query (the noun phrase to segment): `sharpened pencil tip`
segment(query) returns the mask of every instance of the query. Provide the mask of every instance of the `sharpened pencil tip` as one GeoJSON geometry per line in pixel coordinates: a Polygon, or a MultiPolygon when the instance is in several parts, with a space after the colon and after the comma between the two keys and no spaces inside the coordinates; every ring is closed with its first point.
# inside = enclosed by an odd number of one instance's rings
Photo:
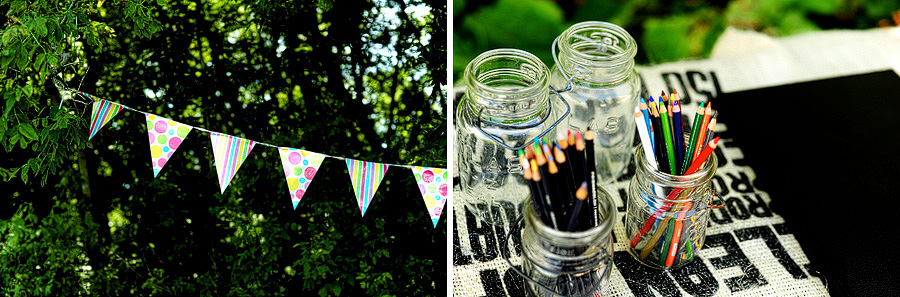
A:
{"type": "Polygon", "coordinates": [[[576,198],[580,200],[585,200],[587,197],[588,193],[587,189],[588,185],[587,181],[583,181],[582,183],[576,192],[576,198]]]}

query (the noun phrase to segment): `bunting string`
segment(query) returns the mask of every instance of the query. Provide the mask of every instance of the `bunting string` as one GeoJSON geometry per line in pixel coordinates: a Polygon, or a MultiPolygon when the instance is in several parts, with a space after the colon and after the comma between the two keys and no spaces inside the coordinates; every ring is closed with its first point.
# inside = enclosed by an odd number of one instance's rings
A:
{"type": "Polygon", "coordinates": [[[91,138],[124,108],[145,115],[154,179],[193,129],[209,134],[220,190],[223,194],[241,166],[256,145],[268,146],[278,150],[288,190],[289,198],[295,210],[298,206],[325,158],[345,160],[361,215],[365,215],[382,180],[391,166],[410,168],[415,179],[434,227],[436,227],[447,199],[448,187],[448,173],[447,169],[397,164],[372,162],[279,146],[226,134],[186,124],[110,101],[98,98],[90,94],[69,89],[73,93],[93,101],[89,134],[91,138]]]}
{"type": "MultiPolygon", "coordinates": [[[[76,93],[86,97],[96,103],[100,101],[106,102],[121,107],[118,109],[125,109],[146,114],[150,114],[150,113],[140,110],[118,103],[116,103],[96,97],[88,93],[70,89],[70,91],[76,92],[76,93]]],[[[223,135],[230,135],[221,132],[205,129],[206,128],[186,124],[182,124],[190,127],[190,128],[209,133],[217,133],[223,135]]],[[[393,167],[402,167],[412,169],[418,165],[411,165],[388,163],[379,162],[382,164],[389,165],[393,167]]],[[[281,148],[283,146],[280,146],[264,142],[253,140],[256,145],[260,145],[270,147],[277,149],[281,148]]],[[[346,160],[346,157],[324,154],[325,153],[320,153],[323,157],[341,160],[346,160]]],[[[106,119],[107,123],[110,119],[106,119]]],[[[99,130],[100,126],[96,129],[99,130]]],[[[108,117],[112,119],[112,116],[108,117]]],[[[92,133],[96,135],[96,132],[92,133]]]]}

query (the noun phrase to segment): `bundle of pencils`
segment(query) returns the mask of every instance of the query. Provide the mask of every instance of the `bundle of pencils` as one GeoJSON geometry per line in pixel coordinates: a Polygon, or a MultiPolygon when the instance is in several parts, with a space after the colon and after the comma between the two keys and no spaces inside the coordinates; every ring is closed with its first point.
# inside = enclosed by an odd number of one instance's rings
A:
{"type": "Polygon", "coordinates": [[[597,225],[599,220],[597,216],[596,189],[593,147],[594,131],[588,130],[582,135],[581,131],[563,133],[561,130],[557,135],[557,142],[536,138],[533,147],[529,146],[518,152],[521,164],[524,170],[523,174],[529,185],[534,209],[545,225],[561,231],[583,231],[597,225]]]}
{"type": "MultiPolygon", "coordinates": [[[[675,176],[689,175],[697,172],[707,160],[717,146],[719,138],[714,136],[717,113],[711,109],[711,103],[701,103],[696,112],[692,126],[684,128],[680,100],[677,92],[673,90],[670,97],[663,92],[655,101],[652,95],[647,103],[643,98],[635,111],[635,120],[643,148],[643,152],[652,169],[675,176]],[[689,138],[685,142],[685,133],[689,133],[689,138]]],[[[661,186],[655,186],[653,190],[658,197],[666,197],[666,200],[685,200],[677,203],[668,201],[657,207],[650,203],[651,208],[655,210],[635,236],[630,240],[630,247],[635,248],[652,228],[657,228],[641,249],[640,257],[643,261],[651,252],[659,252],[659,266],[670,267],[678,260],[691,260],[693,255],[692,246],[699,243],[691,243],[685,234],[689,231],[684,228],[684,221],[694,222],[693,214],[685,218],[692,205],[691,199],[687,199],[693,191],[673,187],[667,194],[661,186]]]]}

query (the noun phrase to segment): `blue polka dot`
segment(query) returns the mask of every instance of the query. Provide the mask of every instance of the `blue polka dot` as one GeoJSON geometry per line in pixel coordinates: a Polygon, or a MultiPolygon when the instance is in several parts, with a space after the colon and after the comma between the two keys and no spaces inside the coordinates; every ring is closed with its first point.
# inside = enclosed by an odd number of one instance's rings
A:
{"type": "Polygon", "coordinates": [[[435,200],[441,200],[441,196],[437,195],[435,195],[435,200]]]}
{"type": "Polygon", "coordinates": [[[309,165],[309,164],[308,160],[303,160],[303,165],[309,165]]]}
{"type": "Polygon", "coordinates": [[[171,128],[168,132],[169,135],[174,135],[174,130],[171,130],[171,128]]]}
{"type": "Polygon", "coordinates": [[[442,181],[441,180],[440,177],[436,177],[435,181],[438,182],[442,181]]]}
{"type": "Polygon", "coordinates": [[[164,152],[168,152],[169,151],[169,147],[167,146],[166,145],[163,149],[164,152]]]}
{"type": "Polygon", "coordinates": [[[303,183],[307,183],[306,182],[305,178],[300,178],[299,181],[301,184],[303,183]]]}

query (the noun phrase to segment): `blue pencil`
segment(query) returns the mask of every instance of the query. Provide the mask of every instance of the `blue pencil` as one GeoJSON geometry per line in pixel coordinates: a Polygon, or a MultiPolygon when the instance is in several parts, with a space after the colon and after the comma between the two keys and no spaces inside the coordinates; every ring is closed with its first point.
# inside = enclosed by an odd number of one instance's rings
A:
{"type": "Polygon", "coordinates": [[[682,122],[682,113],[677,94],[673,92],[671,100],[673,101],[673,120],[674,130],[675,134],[673,138],[673,143],[675,147],[676,164],[676,172],[682,172],[683,168],[679,168],[683,162],[683,158],[685,149],[684,146],[684,138],[682,122]]]}

